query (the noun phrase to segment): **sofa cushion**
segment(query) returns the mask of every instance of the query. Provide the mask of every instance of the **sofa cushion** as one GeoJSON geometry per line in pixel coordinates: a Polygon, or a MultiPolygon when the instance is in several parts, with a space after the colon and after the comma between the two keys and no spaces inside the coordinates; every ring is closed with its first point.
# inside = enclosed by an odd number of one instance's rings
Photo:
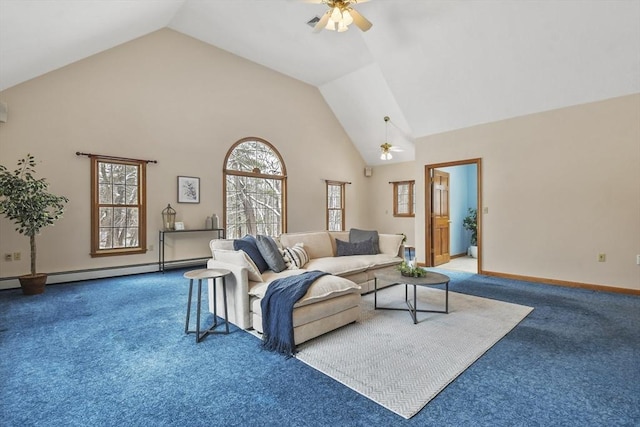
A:
{"type": "Polygon", "coordinates": [[[302,268],[307,264],[309,260],[309,256],[304,248],[303,244],[299,243],[291,247],[287,247],[282,250],[282,254],[288,269],[298,269],[302,268]]]}
{"type": "Polygon", "coordinates": [[[276,242],[272,237],[264,235],[258,235],[256,239],[258,249],[268,265],[269,269],[275,272],[280,272],[287,269],[285,262],[276,242]]]}
{"type": "Polygon", "coordinates": [[[404,236],[400,234],[401,235],[389,234],[379,234],[379,252],[385,254],[393,256],[399,256],[403,257],[403,254],[399,254],[402,243],[404,236]]]}
{"type": "MultiPolygon", "coordinates": [[[[331,298],[348,293],[354,292],[360,290],[360,286],[349,280],[338,276],[327,275],[319,278],[311,285],[305,294],[293,307],[296,307],[331,298]]],[[[266,292],[268,286],[272,281],[261,283],[252,287],[248,294],[259,298],[263,298],[266,292]]],[[[279,275],[277,277],[286,277],[279,275]]],[[[290,276],[290,273],[285,276],[290,276]]]]}
{"type": "Polygon", "coordinates": [[[210,241],[210,248],[213,252],[214,249],[231,250],[234,250],[234,239],[214,239],[210,241]]]}
{"type": "Polygon", "coordinates": [[[330,236],[327,231],[321,231],[319,232],[295,233],[285,233],[280,236],[280,242],[283,247],[292,247],[297,243],[302,243],[310,259],[325,257],[330,257],[334,255],[330,236]]]}
{"type": "Polygon", "coordinates": [[[369,262],[364,257],[366,256],[351,256],[347,257],[326,257],[314,259],[311,259],[305,268],[311,270],[321,270],[336,275],[341,275],[366,270],[369,266],[369,262]]]}
{"type": "MultiPolygon", "coordinates": [[[[361,301],[359,293],[353,292],[347,292],[339,295],[335,294],[326,299],[322,300],[300,301],[294,305],[293,320],[294,327],[320,321],[328,317],[345,311],[359,305],[361,301]],[[324,303],[329,298],[331,302],[324,303]]],[[[253,325],[255,329],[262,333],[262,317],[261,299],[255,298],[250,302],[251,310],[255,316],[253,325]]]]}
{"type": "Polygon", "coordinates": [[[308,270],[321,270],[335,275],[344,276],[353,274],[375,268],[397,265],[401,262],[401,258],[385,254],[376,254],[374,255],[359,255],[344,257],[327,257],[315,259],[311,259],[305,267],[308,270]]]}
{"type": "Polygon", "coordinates": [[[260,272],[251,258],[242,250],[237,251],[233,250],[213,249],[212,254],[214,259],[223,262],[237,265],[248,269],[248,279],[257,282],[262,282],[262,277],[260,272]]]}
{"type": "Polygon", "coordinates": [[[373,240],[372,238],[368,239],[368,240],[351,243],[349,242],[345,242],[339,239],[336,239],[336,256],[340,257],[341,256],[366,255],[378,254],[374,247],[373,240]]]}
{"type": "Polygon", "coordinates": [[[243,250],[252,260],[260,272],[261,273],[265,271],[270,267],[259,249],[257,239],[253,236],[247,235],[241,239],[234,240],[233,245],[235,250],[243,250]]]}
{"type": "Polygon", "coordinates": [[[349,232],[349,242],[353,243],[365,241],[372,239],[374,248],[376,254],[380,253],[379,244],[379,236],[377,230],[363,230],[352,228],[349,232]]]}

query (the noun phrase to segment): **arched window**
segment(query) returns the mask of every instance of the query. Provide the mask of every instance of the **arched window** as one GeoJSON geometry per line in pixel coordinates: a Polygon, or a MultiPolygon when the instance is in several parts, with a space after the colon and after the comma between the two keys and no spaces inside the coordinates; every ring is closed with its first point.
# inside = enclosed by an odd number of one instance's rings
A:
{"type": "Polygon", "coordinates": [[[227,238],[240,238],[247,234],[255,235],[260,234],[276,237],[286,231],[286,168],[279,153],[271,144],[261,138],[244,138],[233,145],[227,154],[224,165],[224,206],[223,219],[227,238]]]}

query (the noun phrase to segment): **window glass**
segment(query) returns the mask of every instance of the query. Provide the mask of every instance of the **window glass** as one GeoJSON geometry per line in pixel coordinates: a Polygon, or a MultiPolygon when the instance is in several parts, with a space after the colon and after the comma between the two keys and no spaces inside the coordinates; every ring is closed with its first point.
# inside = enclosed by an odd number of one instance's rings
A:
{"type": "Polygon", "coordinates": [[[92,256],[111,255],[146,252],[146,242],[144,228],[146,223],[142,213],[146,211],[142,184],[144,183],[145,163],[141,161],[122,162],[103,159],[97,157],[92,159],[93,182],[92,189],[94,203],[92,203],[92,245],[91,252],[92,256]]]}
{"type": "Polygon", "coordinates": [[[327,230],[332,231],[340,231],[344,230],[345,224],[345,212],[344,205],[345,183],[341,182],[335,182],[327,181],[327,230]]]}
{"type": "Polygon", "coordinates": [[[240,140],[229,150],[225,163],[226,167],[224,172],[225,200],[224,225],[226,232],[227,238],[240,238],[247,234],[255,235],[260,234],[276,237],[286,230],[286,208],[285,204],[286,184],[285,166],[278,152],[266,141],[256,138],[240,140]]]}
{"type": "Polygon", "coordinates": [[[415,216],[415,181],[402,181],[400,182],[393,182],[394,202],[394,216],[402,217],[403,216],[411,217],[415,216]]]}

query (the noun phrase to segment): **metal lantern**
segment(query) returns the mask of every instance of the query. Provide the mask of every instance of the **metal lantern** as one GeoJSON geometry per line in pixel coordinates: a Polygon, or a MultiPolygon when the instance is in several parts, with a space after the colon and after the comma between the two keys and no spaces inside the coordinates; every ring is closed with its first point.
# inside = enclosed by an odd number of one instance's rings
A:
{"type": "Polygon", "coordinates": [[[167,207],[162,211],[163,223],[163,225],[165,230],[175,230],[175,222],[176,212],[168,203],[167,207]]]}

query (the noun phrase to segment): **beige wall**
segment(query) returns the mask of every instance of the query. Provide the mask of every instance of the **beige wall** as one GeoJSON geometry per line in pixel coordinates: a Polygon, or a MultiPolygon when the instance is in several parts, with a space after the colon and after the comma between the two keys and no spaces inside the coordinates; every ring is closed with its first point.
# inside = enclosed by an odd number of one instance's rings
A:
{"type": "Polygon", "coordinates": [[[416,235],[418,260],[424,259],[424,165],[474,158],[482,158],[483,193],[480,205],[489,209],[483,216],[482,267],[486,271],[640,290],[640,266],[636,265],[636,255],[640,253],[640,94],[540,113],[422,138],[416,144],[416,174],[419,183],[418,194],[419,214],[416,218],[416,235]],[[597,262],[597,254],[606,253],[606,263],[597,262]]]}
{"type": "Polygon", "coordinates": [[[370,217],[368,227],[376,229],[383,233],[397,234],[404,233],[407,237],[406,245],[413,245],[415,233],[415,219],[406,217],[393,217],[393,185],[388,182],[401,181],[416,180],[414,162],[405,162],[372,167],[372,176],[368,179],[370,183],[369,206],[370,217]]]}
{"type": "MultiPolygon", "coordinates": [[[[161,226],[160,211],[171,202],[188,228],[199,228],[210,213],[222,214],[222,162],[229,147],[240,138],[253,135],[268,140],[279,150],[286,163],[288,175],[289,231],[325,229],[325,179],[353,182],[347,186],[347,227],[377,228],[382,232],[408,234],[408,242],[417,245],[419,260],[424,260],[424,165],[480,157],[483,163],[483,204],[490,212],[483,216],[483,269],[494,272],[577,282],[640,289],[640,267],[635,264],[640,245],[640,94],[526,116],[428,137],[417,140],[416,162],[373,167],[373,177],[364,177],[364,162],[324,101],[318,89],[178,33],[167,28],[1,92],[0,98],[9,105],[9,123],[0,124],[0,163],[12,168],[17,160],[29,152],[42,161],[37,170],[50,181],[52,191],[71,198],[64,218],[38,236],[39,272],[60,272],[157,262],[157,231],[161,226]],[[159,164],[148,166],[148,245],[154,247],[145,255],[92,259],[89,255],[90,202],[89,159],[75,156],[76,151],[158,160],[159,164]],[[388,181],[416,179],[417,213],[415,220],[392,217],[392,187],[388,181]],[[176,177],[182,175],[201,177],[201,204],[176,204],[176,177]],[[605,264],[595,261],[599,251],[608,254],[605,264]]],[[[0,222],[0,254],[22,252],[22,261],[6,262],[0,258],[0,278],[28,273],[28,239],[14,232],[12,223],[2,218],[0,222]]],[[[207,256],[208,235],[173,238],[167,248],[167,259],[207,256]]]]}
{"type": "MultiPolygon", "coordinates": [[[[231,145],[243,137],[254,136],[266,139],[276,147],[284,159],[288,174],[289,231],[325,229],[325,179],[350,181],[347,191],[347,227],[367,223],[367,183],[363,175],[364,162],[322,97],[318,89],[171,30],[164,29],[1,92],[0,98],[9,105],[9,122],[0,125],[0,163],[12,169],[19,158],[30,152],[43,162],[38,166],[39,176],[48,178],[52,192],[67,196],[70,200],[64,218],[38,236],[38,270],[48,273],[157,262],[157,231],[161,226],[161,210],[170,202],[178,212],[177,220],[185,222],[187,228],[201,228],[207,215],[222,213],[222,172],[224,156],[231,145]],[[91,259],[90,254],[90,160],[75,155],[76,151],[154,160],[160,163],[148,165],[148,245],[154,247],[146,255],[122,256],[91,259]],[[201,204],[176,204],[176,178],[179,174],[201,178],[201,204]]],[[[0,278],[28,273],[28,239],[14,232],[10,222],[3,218],[0,222],[0,253],[22,252],[22,261],[0,262],[0,278]]],[[[168,238],[167,259],[207,256],[209,235],[168,238]]]]}

